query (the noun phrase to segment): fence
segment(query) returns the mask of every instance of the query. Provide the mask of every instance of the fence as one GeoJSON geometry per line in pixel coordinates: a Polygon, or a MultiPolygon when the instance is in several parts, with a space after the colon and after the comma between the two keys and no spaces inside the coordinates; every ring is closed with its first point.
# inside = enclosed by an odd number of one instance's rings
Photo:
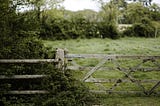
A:
{"type": "MultiPolygon", "coordinates": [[[[108,93],[106,94],[115,93],[142,93],[146,95],[159,94],[160,94],[160,90],[157,88],[160,87],[160,77],[159,79],[160,72],[159,74],[160,68],[160,56],[135,56],[113,55],[93,54],[66,54],[67,52],[62,49],[57,49],[56,52],[55,59],[0,59],[0,64],[17,64],[21,63],[25,64],[29,64],[50,63],[56,63],[55,67],[60,69],[64,72],[66,68],[73,70],[89,70],[84,76],[81,80],[84,82],[89,83],[94,83],[97,87],[99,89],[93,89],[89,90],[92,92],[101,93],[108,93]],[[75,59],[82,59],[86,60],[91,59],[98,59],[99,61],[98,65],[94,64],[90,65],[90,67],[86,66],[84,67],[76,63],[75,59]],[[145,79],[140,79],[135,76],[142,75],[146,76],[144,75],[146,74],[139,74],[135,73],[140,71],[144,73],[150,74],[152,74],[147,72],[154,72],[157,76],[153,78],[145,79]],[[122,90],[119,90],[120,85],[127,84],[125,83],[133,84],[137,86],[139,88],[131,89],[133,90],[123,88],[122,90]],[[104,78],[96,78],[95,74],[98,70],[102,70],[106,72],[107,72],[111,73],[106,75],[102,72],[104,78]],[[151,85],[150,86],[146,88],[143,84],[144,83],[151,83],[151,85]],[[108,84],[111,83],[111,85],[106,87],[105,84],[108,84]],[[133,64],[129,67],[128,65],[129,63],[133,64]],[[116,74],[115,78],[111,77],[115,74],[116,74]],[[119,64],[122,62],[124,64],[119,64]]],[[[47,75],[16,75],[10,76],[0,75],[0,80],[4,80],[8,79],[13,80],[25,80],[30,79],[32,80],[37,79],[41,79],[45,77],[47,77],[47,75]]],[[[18,90],[11,91],[7,91],[7,94],[43,94],[50,93],[46,90],[25,90],[21,91],[17,89],[18,90]]],[[[127,87],[129,86],[124,86],[127,87]]]]}
{"type": "MultiPolygon", "coordinates": [[[[28,64],[32,65],[45,63],[52,64],[58,69],[64,71],[64,64],[65,66],[64,59],[64,51],[61,49],[57,49],[55,55],[55,59],[0,59],[0,65],[5,64],[7,65],[12,64],[28,64]]],[[[7,83],[5,82],[9,83],[15,81],[15,83],[18,79],[18,82],[16,83],[22,83],[22,79],[23,81],[24,83],[24,80],[26,85],[28,81],[31,81],[34,87],[34,81],[37,80],[41,81],[44,78],[48,77],[48,75],[0,75],[0,84],[7,83]]],[[[33,90],[27,89],[23,90],[19,90],[19,88],[16,89],[18,90],[10,90],[0,91],[2,94],[17,95],[23,95],[40,94],[47,94],[50,93],[46,90],[33,90]]],[[[11,86],[16,86],[16,84],[14,85],[11,86]]],[[[20,85],[23,86],[24,86],[24,84],[20,85]]]]}
{"type": "Polygon", "coordinates": [[[149,95],[156,94],[160,94],[160,89],[157,88],[160,87],[160,77],[159,79],[160,72],[159,74],[160,68],[160,56],[136,56],[112,55],[92,54],[69,54],[65,57],[70,58],[70,60],[74,60],[76,58],[87,60],[93,58],[100,59],[98,64],[93,67],[93,63],[90,67],[86,66],[84,67],[80,65],[75,61],[71,61],[70,64],[69,68],[75,70],[90,70],[84,75],[83,76],[82,81],[88,83],[94,83],[98,88],[97,90],[93,89],[92,88],[91,92],[111,94],[112,93],[118,93],[122,94],[127,93],[135,93],[149,95]],[[105,71],[108,75],[107,75],[99,75],[104,77],[108,76],[109,78],[96,78],[96,74],[95,73],[100,70],[103,70],[101,72],[102,74],[105,72],[102,72],[105,71]],[[142,78],[142,79],[139,77],[143,77],[147,74],[151,74],[151,73],[155,73],[157,75],[155,80],[154,77],[156,76],[151,75],[147,75],[151,77],[147,79],[142,78]],[[122,75],[120,77],[119,75],[115,76],[117,78],[110,78],[110,74],[112,77],[114,73],[115,74],[118,74],[115,72],[119,72],[117,73],[122,75]],[[138,87],[133,87],[131,91],[127,88],[134,84],[138,87]],[[128,85],[125,83],[129,83],[128,86],[125,87],[120,90],[119,88],[121,88],[121,85],[128,85]],[[136,79],[136,75],[133,74],[136,73],[138,77],[138,75],[142,75],[137,78],[136,79]],[[106,87],[105,84],[107,84],[110,83],[111,85],[106,87]],[[149,87],[144,85],[150,83],[149,87]],[[146,73],[146,74],[142,74],[142,73],[146,73]],[[131,66],[128,65],[131,64],[131,66]],[[122,63],[124,64],[119,64],[122,63]]]}

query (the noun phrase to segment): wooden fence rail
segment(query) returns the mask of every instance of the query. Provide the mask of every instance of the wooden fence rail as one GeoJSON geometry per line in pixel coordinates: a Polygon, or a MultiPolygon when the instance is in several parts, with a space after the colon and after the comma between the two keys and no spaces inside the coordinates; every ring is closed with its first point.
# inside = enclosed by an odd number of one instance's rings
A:
{"type": "MultiPolygon", "coordinates": [[[[160,87],[160,79],[146,79],[140,80],[133,77],[132,73],[138,71],[142,71],[146,72],[151,71],[155,71],[160,72],[160,64],[159,62],[160,56],[147,56],[139,55],[141,56],[135,55],[115,55],[95,54],[66,54],[65,50],[61,49],[57,49],[55,59],[0,59],[0,64],[31,64],[50,63],[56,63],[55,67],[61,69],[59,70],[65,71],[66,67],[67,69],[82,70],[89,70],[83,78],[82,81],[86,83],[88,82],[93,83],[101,89],[99,90],[91,90],[91,92],[102,93],[129,93],[142,93],[148,95],[155,93],[155,90],[159,87],[160,87]],[[121,78],[116,78],[112,79],[110,78],[106,79],[102,78],[94,78],[93,75],[99,69],[108,71],[116,69],[118,71],[124,74],[125,75],[121,78]],[[84,67],[74,62],[74,58],[78,58],[86,59],[91,58],[100,59],[100,61],[97,65],[90,67],[84,67]],[[120,84],[125,82],[126,83],[132,83],[138,86],[141,90],[142,91],[116,91],[115,88],[117,88],[120,84]],[[136,66],[127,68],[127,69],[121,66],[120,66],[118,62],[115,61],[118,59],[132,59],[130,60],[141,59],[141,63],[137,64],[136,66]],[[143,83],[155,83],[149,90],[145,89],[145,87],[141,84],[143,83]],[[155,65],[155,67],[140,67],[145,63],[149,61],[155,65]],[[108,61],[112,61],[112,63],[117,67],[103,67],[104,64],[107,64],[108,61]],[[113,84],[109,89],[104,87],[102,83],[113,83],[113,84]],[[73,64],[69,66],[70,62],[73,64]]],[[[17,79],[21,80],[21,79],[25,80],[30,79],[34,80],[35,79],[41,79],[49,76],[47,75],[11,75],[13,76],[0,75],[0,80],[13,80],[17,79]]],[[[48,91],[44,90],[12,90],[4,93],[13,94],[45,94],[49,93],[48,91]]],[[[160,94],[159,91],[155,94],[160,94]]]]}
{"type": "Polygon", "coordinates": [[[137,94],[137,93],[141,94],[150,95],[154,93],[155,94],[160,94],[160,91],[154,91],[160,87],[160,79],[140,79],[134,78],[132,74],[137,71],[148,72],[155,71],[160,72],[160,56],[153,56],[135,55],[114,55],[96,54],[67,54],[65,57],[69,59],[72,65],[68,66],[69,69],[78,70],[89,70],[81,81],[88,83],[94,83],[97,87],[98,85],[99,90],[90,90],[91,92],[100,93],[107,93],[105,94],[116,93],[122,94],[127,93],[133,93],[137,94]],[[124,74],[125,75],[121,78],[115,79],[117,78],[111,79],[99,78],[95,78],[94,79],[93,74],[98,70],[108,71],[115,70],[124,74]],[[93,58],[96,59],[100,59],[100,62],[96,65],[91,67],[83,66],[80,65],[74,61],[75,58],[79,59],[83,59],[85,60],[93,58]],[[142,91],[133,91],[135,90],[129,91],[125,90],[119,91],[115,90],[116,88],[120,86],[121,83],[132,83],[138,87],[142,91]],[[137,63],[136,65],[131,67],[125,68],[116,61],[120,59],[124,59],[122,60],[128,59],[133,61],[138,59],[142,62],[137,63]],[[148,62],[150,62],[154,64],[154,67],[150,66],[151,67],[140,67],[144,64],[148,62]],[[146,89],[144,85],[141,83],[150,83],[154,84],[148,89],[146,89]],[[107,67],[105,66],[104,68],[104,64],[107,64],[107,62],[111,62],[116,66],[114,67],[110,67],[112,66],[107,67]],[[106,88],[103,84],[105,83],[113,83],[113,84],[110,88],[106,88]]]}
{"type": "Polygon", "coordinates": [[[140,58],[153,59],[157,58],[155,59],[160,59],[160,56],[153,56],[139,55],[113,55],[99,54],[66,54],[65,57],[68,58],[107,58],[111,59],[126,58],[130,58],[135,59],[140,58]]]}
{"type": "Polygon", "coordinates": [[[12,95],[10,94],[15,95],[31,95],[35,94],[33,95],[38,94],[49,94],[49,91],[45,90],[14,90],[10,91],[4,92],[4,94],[8,94],[12,95]]]}
{"type": "Polygon", "coordinates": [[[24,64],[28,63],[29,64],[33,64],[46,63],[55,63],[59,62],[55,59],[0,59],[0,64],[24,64]]]}
{"type": "Polygon", "coordinates": [[[46,75],[14,75],[8,76],[4,75],[0,75],[0,80],[4,80],[7,79],[5,80],[10,79],[33,79],[44,78],[48,76],[46,75]]]}
{"type": "MultiPolygon", "coordinates": [[[[54,63],[55,68],[60,69],[58,70],[63,70],[65,65],[64,57],[65,55],[65,51],[62,49],[57,49],[55,55],[55,59],[0,59],[0,65],[3,64],[31,64],[29,65],[35,64],[48,63],[46,64],[50,63],[54,63]]],[[[0,82],[3,83],[3,80],[14,80],[12,81],[17,80],[30,80],[35,81],[33,80],[38,79],[40,80],[44,78],[48,77],[48,75],[0,75],[0,82]]],[[[46,90],[12,90],[10,91],[0,91],[0,92],[4,94],[23,95],[40,94],[47,94],[50,92],[46,90]]],[[[5,81],[4,83],[6,83],[5,81]]],[[[17,89],[19,89],[18,87],[17,89]]]]}

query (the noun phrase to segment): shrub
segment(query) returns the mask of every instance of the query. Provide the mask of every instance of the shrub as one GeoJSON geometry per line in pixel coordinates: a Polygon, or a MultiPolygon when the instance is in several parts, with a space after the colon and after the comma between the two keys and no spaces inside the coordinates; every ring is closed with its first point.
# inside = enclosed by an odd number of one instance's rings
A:
{"type": "Polygon", "coordinates": [[[103,23],[99,23],[99,31],[102,38],[108,38],[115,39],[119,38],[119,33],[117,29],[116,25],[115,25],[112,23],[106,24],[108,23],[101,22],[103,23]]]}
{"type": "Polygon", "coordinates": [[[69,70],[64,73],[63,73],[59,71],[55,71],[51,74],[50,78],[46,81],[45,82],[49,81],[48,82],[48,86],[46,86],[51,93],[49,97],[44,101],[43,99],[43,106],[82,106],[86,105],[89,106],[97,102],[96,100],[95,102],[95,97],[90,93],[89,92],[88,88],[87,88],[79,81],[74,79],[73,76],[72,77],[69,70]]]}
{"type": "MultiPolygon", "coordinates": [[[[45,106],[53,105],[58,106],[68,105],[73,106],[78,105],[80,106],[84,104],[91,104],[93,101],[93,96],[91,95],[86,87],[78,81],[74,79],[73,78],[69,72],[64,73],[59,70],[54,69],[54,64],[31,64],[33,65],[27,64],[9,64],[11,65],[5,64],[1,64],[0,69],[0,74],[3,75],[23,75],[46,74],[51,76],[47,79],[44,79],[44,81],[37,82],[33,85],[31,81],[21,81],[1,82],[0,87],[0,91],[4,91],[0,93],[0,105],[5,105],[7,106],[12,104],[23,106],[28,106],[28,102],[30,102],[36,106],[41,106],[42,104],[45,106]],[[26,95],[20,96],[5,97],[4,93],[8,91],[9,90],[15,90],[17,89],[21,90],[32,89],[36,89],[38,90],[45,89],[49,90],[51,94],[47,95],[39,95],[31,97],[26,95]]],[[[52,57],[47,53],[51,51],[49,50],[48,50],[44,47],[42,43],[38,38],[38,33],[35,31],[30,31],[18,30],[15,32],[11,32],[7,34],[0,34],[1,39],[0,46],[0,58],[3,59],[38,59],[52,57]]]]}
{"type": "Polygon", "coordinates": [[[155,35],[155,27],[154,26],[148,18],[145,18],[141,20],[141,23],[137,23],[133,24],[133,26],[124,31],[123,34],[127,36],[131,36],[142,37],[154,37],[155,35]]]}

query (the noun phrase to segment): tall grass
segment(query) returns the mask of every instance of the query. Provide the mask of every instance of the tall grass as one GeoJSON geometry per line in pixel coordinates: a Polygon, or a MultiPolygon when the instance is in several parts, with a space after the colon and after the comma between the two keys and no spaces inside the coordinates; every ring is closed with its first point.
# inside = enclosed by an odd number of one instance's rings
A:
{"type": "Polygon", "coordinates": [[[83,39],[71,40],[53,41],[44,40],[43,43],[44,41],[45,46],[50,47],[53,49],[58,48],[66,48],[68,49],[70,53],[80,53],[97,54],[95,53],[104,54],[116,54],[133,55],[137,54],[150,55],[160,55],[160,37],[158,38],[141,38],[129,37],[131,38],[125,37],[127,38],[122,38],[117,40],[105,39],[83,39]]]}

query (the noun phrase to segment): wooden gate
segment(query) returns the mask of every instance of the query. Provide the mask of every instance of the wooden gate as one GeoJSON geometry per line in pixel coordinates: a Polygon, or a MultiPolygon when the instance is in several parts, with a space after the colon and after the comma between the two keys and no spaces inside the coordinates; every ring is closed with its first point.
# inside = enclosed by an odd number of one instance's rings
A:
{"type": "MultiPolygon", "coordinates": [[[[9,95],[13,94],[11,95],[23,95],[40,94],[46,94],[50,93],[48,91],[44,89],[45,90],[40,90],[36,89],[32,90],[28,89],[22,90],[19,89],[28,83],[28,81],[32,82],[32,85],[29,86],[34,86],[35,83],[34,82],[35,80],[41,82],[42,79],[48,77],[48,75],[43,75],[45,74],[39,75],[30,75],[26,74],[28,75],[0,75],[0,86],[2,83],[2,85],[6,83],[14,82],[14,81],[16,82],[17,80],[17,83],[21,83],[23,79],[23,83],[24,81],[25,83],[24,85],[22,82],[21,87],[15,89],[17,90],[4,89],[3,91],[0,91],[0,93],[9,95]]],[[[57,49],[55,55],[55,59],[0,59],[0,65],[5,64],[5,65],[14,64],[28,64],[32,66],[34,63],[34,65],[41,64],[45,63],[54,65],[57,69],[63,71],[65,70],[66,62],[64,58],[65,52],[63,49],[57,49]]],[[[14,85],[6,85],[9,86],[16,86],[16,84],[14,85]]],[[[27,70],[29,71],[33,70],[31,69],[32,70],[27,70]]]]}
{"type": "MultiPolygon", "coordinates": [[[[95,89],[91,89],[90,92],[103,93],[109,94],[114,93],[141,93],[146,95],[159,94],[160,94],[160,62],[160,56],[132,56],[116,55],[94,54],[66,54],[66,52],[62,49],[57,49],[55,59],[0,59],[0,64],[29,64],[50,63],[56,63],[55,67],[60,69],[59,70],[65,71],[66,67],[69,69],[76,70],[88,70],[81,80],[84,82],[89,83],[95,84],[96,85],[92,88],[98,87],[95,89]],[[86,66],[84,67],[75,62],[75,58],[78,62],[80,58],[81,59],[83,60],[94,59],[98,59],[99,61],[95,64],[90,65],[90,67],[86,66]],[[136,87],[131,88],[130,90],[130,85],[135,85],[136,87]],[[97,76],[96,74],[98,72],[102,78],[97,76]],[[146,84],[150,84],[148,85],[146,87],[146,84]]],[[[21,80],[21,79],[25,80],[29,79],[33,80],[36,79],[41,79],[45,77],[47,77],[47,75],[11,75],[13,76],[0,75],[0,80],[7,80],[5,79],[14,80],[21,80]]],[[[21,91],[17,89],[18,90],[10,91],[5,92],[8,94],[44,94],[49,93],[48,91],[44,90],[25,90],[21,91]]]]}
{"type": "MultiPolygon", "coordinates": [[[[74,70],[81,70],[81,71],[85,70],[89,70],[84,76],[81,80],[84,82],[90,83],[94,83],[98,88],[99,89],[92,89],[91,92],[101,93],[105,93],[109,94],[114,93],[137,93],[146,94],[144,95],[160,94],[160,89],[157,87],[160,87],[160,56],[134,56],[112,55],[92,54],[69,54],[65,56],[71,61],[70,63],[71,65],[67,68],[74,70]],[[99,59],[99,63],[93,67],[84,67],[80,65],[73,60],[76,58],[77,58],[86,60],[91,58],[98,59],[99,59]],[[120,72],[118,73],[122,75],[117,78],[95,78],[97,77],[93,74],[100,70],[107,71],[114,74],[114,72],[120,72]],[[130,87],[131,83],[133,86],[133,84],[137,86],[132,89],[133,90],[127,90],[126,88],[130,87]],[[128,83],[130,85],[123,88],[124,89],[118,90],[118,89],[122,87],[120,86],[128,83]],[[144,77],[147,73],[150,77],[144,79],[140,77],[144,77]],[[103,85],[107,84],[110,83],[110,86],[105,86],[103,85]],[[145,86],[145,84],[150,84],[149,86],[145,86]],[[150,74],[154,74],[153,73],[157,75],[153,76],[155,75],[149,75],[150,74]],[[128,65],[131,64],[131,66],[128,65]],[[144,74],[141,73],[143,72],[144,74]]],[[[110,77],[109,75],[106,76],[110,77]]],[[[104,76],[106,75],[101,75],[104,76]]]]}

